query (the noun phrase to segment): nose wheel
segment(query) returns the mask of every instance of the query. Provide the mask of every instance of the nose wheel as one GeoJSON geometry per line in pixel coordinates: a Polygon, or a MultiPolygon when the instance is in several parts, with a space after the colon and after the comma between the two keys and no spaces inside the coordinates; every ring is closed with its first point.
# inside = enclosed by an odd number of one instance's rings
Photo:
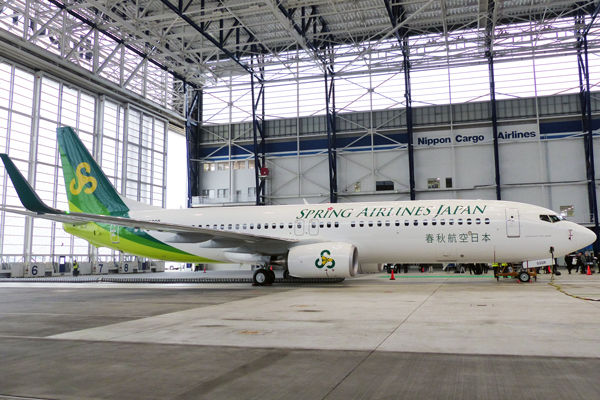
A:
{"type": "Polygon", "coordinates": [[[253,286],[261,286],[272,285],[275,279],[275,275],[274,271],[263,268],[260,268],[255,271],[253,275],[253,286]]]}

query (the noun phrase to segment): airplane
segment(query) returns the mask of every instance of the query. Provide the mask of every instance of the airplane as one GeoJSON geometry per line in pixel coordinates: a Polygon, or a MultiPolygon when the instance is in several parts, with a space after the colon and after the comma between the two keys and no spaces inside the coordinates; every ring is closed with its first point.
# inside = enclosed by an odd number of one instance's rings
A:
{"type": "Polygon", "coordinates": [[[356,276],[359,264],[384,263],[390,260],[405,263],[471,263],[518,262],[562,256],[593,243],[597,236],[587,228],[566,220],[550,209],[524,203],[492,200],[468,200],[458,199],[288,205],[272,206],[243,206],[216,208],[196,208],[169,210],[137,202],[120,196],[71,127],[58,127],[57,132],[59,149],[69,206],[68,211],[51,208],[43,202],[6,153],[0,155],[24,208],[1,207],[6,211],[62,222],[65,231],[86,240],[95,246],[102,246],[147,258],[192,263],[243,263],[261,265],[253,274],[254,285],[271,285],[276,276],[268,266],[284,270],[284,277],[313,278],[347,278],[356,276]]]}

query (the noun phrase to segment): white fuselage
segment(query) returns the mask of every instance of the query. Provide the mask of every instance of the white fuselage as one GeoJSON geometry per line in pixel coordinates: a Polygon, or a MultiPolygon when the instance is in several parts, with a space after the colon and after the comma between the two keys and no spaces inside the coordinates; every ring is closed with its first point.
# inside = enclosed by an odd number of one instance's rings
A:
{"type": "MultiPolygon", "coordinates": [[[[298,242],[289,246],[320,242],[345,242],[356,246],[360,263],[377,263],[392,262],[409,263],[486,262],[515,262],[549,258],[553,249],[555,258],[589,245],[595,240],[595,235],[589,229],[565,220],[556,221],[556,213],[548,209],[523,203],[486,200],[418,200],[413,201],[303,205],[202,208],[175,210],[133,210],[129,213],[132,218],[192,226],[209,229],[243,233],[265,237],[287,239],[298,242]],[[555,221],[545,220],[544,215],[553,217],[555,221]]],[[[203,242],[189,243],[174,243],[169,233],[149,232],[156,238],[189,253],[223,262],[236,261],[227,256],[231,248],[203,242]]]]}

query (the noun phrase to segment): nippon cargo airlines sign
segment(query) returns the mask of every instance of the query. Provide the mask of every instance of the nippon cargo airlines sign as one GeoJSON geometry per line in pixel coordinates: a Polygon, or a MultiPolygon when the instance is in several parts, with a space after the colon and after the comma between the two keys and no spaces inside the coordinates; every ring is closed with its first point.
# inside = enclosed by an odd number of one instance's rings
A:
{"type": "MultiPolygon", "coordinates": [[[[486,127],[484,128],[477,128],[463,129],[451,131],[425,132],[417,134],[415,142],[416,146],[426,147],[430,147],[454,145],[469,145],[481,143],[492,143],[493,139],[492,127],[486,127]]],[[[530,140],[539,139],[539,129],[536,124],[522,124],[524,125],[500,126],[498,129],[498,139],[500,143],[507,142],[516,142],[530,140]]]]}

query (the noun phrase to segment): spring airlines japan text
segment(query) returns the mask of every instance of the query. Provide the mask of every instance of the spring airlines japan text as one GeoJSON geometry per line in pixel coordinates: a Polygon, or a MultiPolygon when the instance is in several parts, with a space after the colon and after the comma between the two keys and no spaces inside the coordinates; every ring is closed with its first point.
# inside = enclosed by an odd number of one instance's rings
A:
{"type": "Polygon", "coordinates": [[[484,215],[487,205],[450,205],[440,204],[440,205],[397,207],[376,207],[352,208],[343,208],[331,206],[323,209],[301,209],[296,219],[311,219],[350,218],[371,217],[375,218],[380,217],[403,217],[426,216],[431,218],[435,218],[441,216],[484,215]]]}

